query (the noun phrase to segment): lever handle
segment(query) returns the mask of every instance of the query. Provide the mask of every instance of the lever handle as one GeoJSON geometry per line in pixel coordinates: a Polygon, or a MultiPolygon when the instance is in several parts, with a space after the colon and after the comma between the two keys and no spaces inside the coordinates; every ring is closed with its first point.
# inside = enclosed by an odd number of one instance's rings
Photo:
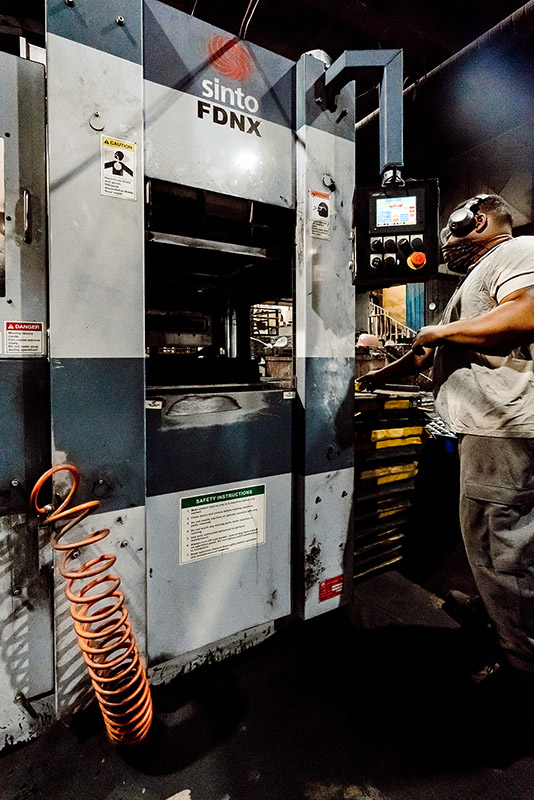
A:
{"type": "Polygon", "coordinates": [[[31,196],[30,192],[26,189],[24,189],[23,194],[23,214],[24,236],[24,242],[31,243],[32,239],[31,230],[31,196]]]}

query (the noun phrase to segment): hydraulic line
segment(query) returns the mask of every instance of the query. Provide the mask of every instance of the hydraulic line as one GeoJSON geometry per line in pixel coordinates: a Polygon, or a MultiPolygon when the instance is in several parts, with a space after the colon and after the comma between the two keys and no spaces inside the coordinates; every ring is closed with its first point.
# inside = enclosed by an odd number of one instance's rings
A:
{"type": "Polygon", "coordinates": [[[30,503],[43,518],[41,526],[54,526],[52,548],[63,554],[59,564],[59,572],[66,580],[65,593],[71,604],[70,609],[79,643],[103,717],[107,733],[112,742],[119,745],[132,745],[141,742],[149,731],[153,714],[152,701],[145,670],[142,663],[124,604],[124,595],[120,588],[120,577],[108,572],[117,560],[114,555],[102,554],[85,562],[76,570],[71,563],[84,548],[104,539],[110,534],[110,529],[100,529],[77,541],[61,541],[66,534],[98,508],[99,500],[93,500],[74,506],[69,505],[79,483],[79,473],[75,466],[66,464],[51,468],[40,477],[32,490],[30,503]],[[55,511],[52,506],[40,507],[38,503],[39,492],[47,480],[60,471],[68,471],[72,477],[72,485],[67,495],[55,511]]]}
{"type": "Polygon", "coordinates": [[[241,24],[240,30],[238,35],[240,39],[246,40],[248,27],[251,20],[254,14],[259,3],[259,0],[250,0],[241,24]]]}

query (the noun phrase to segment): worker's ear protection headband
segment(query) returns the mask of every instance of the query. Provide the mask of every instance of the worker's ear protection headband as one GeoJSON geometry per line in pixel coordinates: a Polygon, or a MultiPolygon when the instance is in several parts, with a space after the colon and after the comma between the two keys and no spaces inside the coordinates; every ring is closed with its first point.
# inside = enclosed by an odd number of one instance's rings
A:
{"type": "Polygon", "coordinates": [[[447,223],[446,227],[442,229],[440,236],[442,244],[446,244],[451,235],[460,238],[466,236],[476,228],[476,215],[483,200],[491,195],[481,194],[470,199],[460,208],[452,212],[447,223]]]}

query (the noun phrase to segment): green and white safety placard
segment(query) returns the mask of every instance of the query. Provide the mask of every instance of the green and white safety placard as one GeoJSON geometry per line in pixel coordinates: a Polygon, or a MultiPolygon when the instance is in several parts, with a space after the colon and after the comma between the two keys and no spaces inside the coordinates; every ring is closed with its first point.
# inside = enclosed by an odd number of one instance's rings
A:
{"type": "Polygon", "coordinates": [[[253,547],[265,543],[265,485],[257,485],[183,498],[181,500],[180,529],[180,563],[185,564],[239,550],[253,547]]]}

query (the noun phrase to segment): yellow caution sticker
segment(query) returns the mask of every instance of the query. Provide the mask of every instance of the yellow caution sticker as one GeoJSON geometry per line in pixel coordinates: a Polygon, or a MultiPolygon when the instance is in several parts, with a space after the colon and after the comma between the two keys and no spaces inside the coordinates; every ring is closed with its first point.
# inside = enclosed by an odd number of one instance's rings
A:
{"type": "Polygon", "coordinates": [[[119,148],[123,150],[127,150],[133,152],[135,151],[135,143],[129,142],[108,137],[102,137],[102,145],[114,148],[119,148]]]}
{"type": "Polygon", "coordinates": [[[136,143],[122,140],[112,137],[101,135],[101,195],[126,200],[137,200],[137,180],[136,143]]]}

